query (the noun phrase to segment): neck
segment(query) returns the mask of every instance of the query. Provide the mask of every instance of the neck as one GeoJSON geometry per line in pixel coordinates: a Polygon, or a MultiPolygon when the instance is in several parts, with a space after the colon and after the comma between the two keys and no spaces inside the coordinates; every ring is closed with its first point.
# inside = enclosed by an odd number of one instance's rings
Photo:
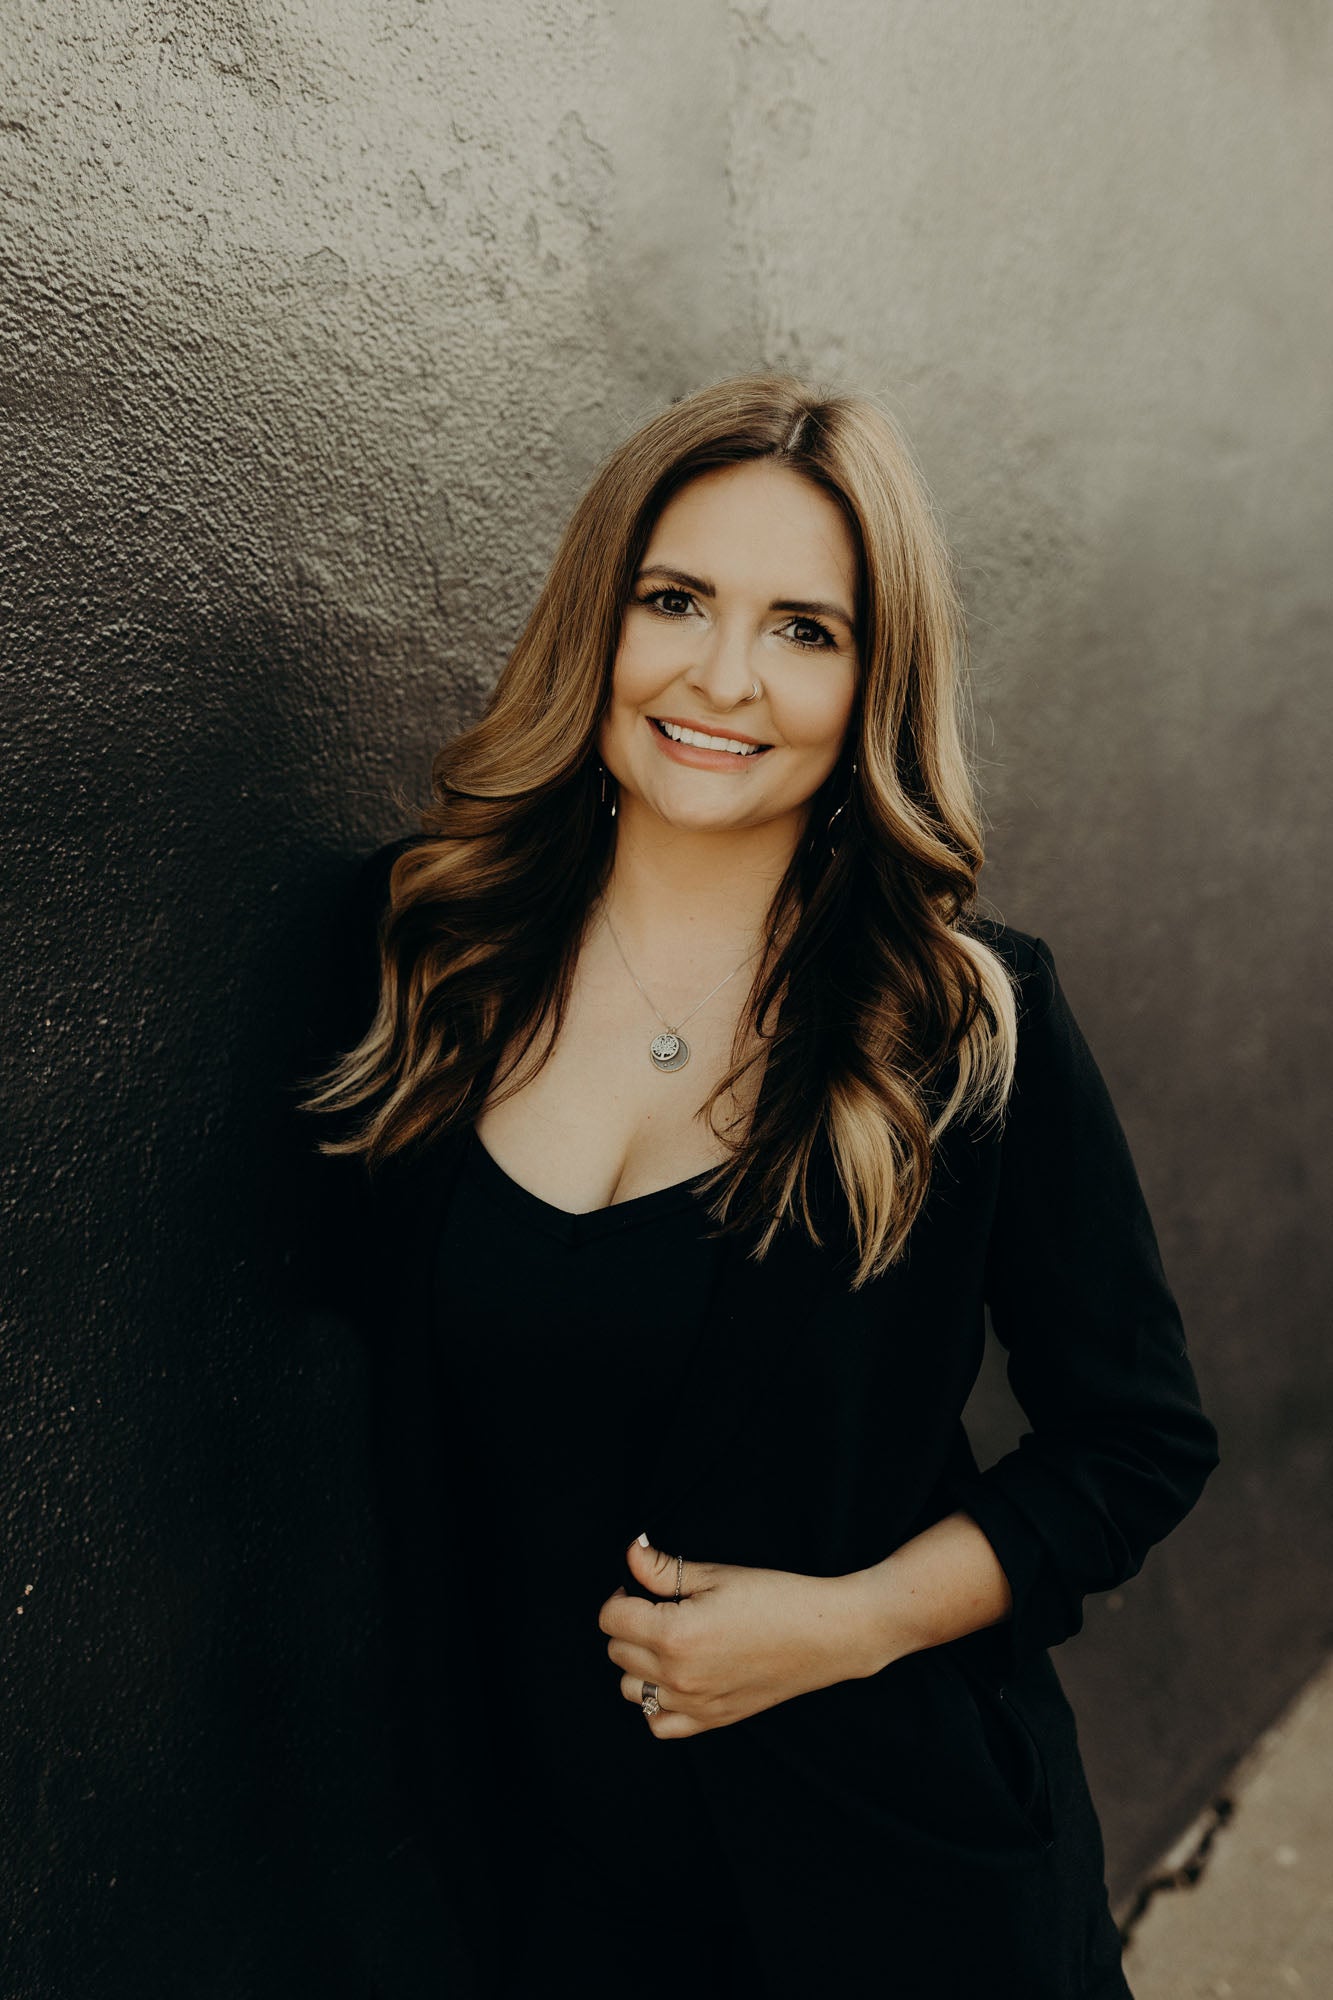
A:
{"type": "Polygon", "coordinates": [[[604,899],[626,948],[664,957],[742,954],[765,936],[771,900],[805,831],[803,815],[793,814],[752,827],[715,831],[672,827],[622,791],[619,803],[615,851],[604,899]]]}

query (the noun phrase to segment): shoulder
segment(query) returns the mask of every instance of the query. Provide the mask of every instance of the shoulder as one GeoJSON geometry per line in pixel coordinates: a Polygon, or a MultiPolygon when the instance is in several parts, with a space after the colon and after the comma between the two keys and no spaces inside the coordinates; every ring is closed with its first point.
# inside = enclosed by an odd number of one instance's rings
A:
{"type": "Polygon", "coordinates": [[[960,928],[991,950],[1006,968],[1015,986],[1020,1023],[1044,1019],[1061,992],[1052,951],[1044,939],[991,917],[974,914],[960,928]]]}
{"type": "Polygon", "coordinates": [[[1032,1105],[1059,1106],[1059,1116],[1066,1117],[1078,1106],[1081,1117],[1111,1115],[1107,1085],[1060,978],[1053,952],[1046,939],[991,919],[970,922],[968,929],[994,951],[1014,980],[1017,1022],[1014,1095],[1032,1105]]]}

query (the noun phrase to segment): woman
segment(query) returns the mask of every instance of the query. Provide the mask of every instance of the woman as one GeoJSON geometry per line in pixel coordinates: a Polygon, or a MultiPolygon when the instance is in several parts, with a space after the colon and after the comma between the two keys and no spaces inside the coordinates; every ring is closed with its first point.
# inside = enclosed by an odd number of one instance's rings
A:
{"type": "Polygon", "coordinates": [[[422,833],[377,856],[365,888],[379,943],[375,1018],[309,1101],[344,1120],[326,1145],[365,1202],[341,1268],[382,1359],[386,1505],[403,1693],[396,1720],[462,1992],[528,1996],[553,1985],[775,1996],[860,1993],[924,2000],[1125,1995],[1096,1819],[1048,1649],[1079,1628],[1083,1595],[1121,1583],[1194,1502],[1216,1458],[1125,1140],[1042,942],[974,914],[982,845],[959,725],[960,628],[947,557],[905,447],[873,405],[762,376],[718,384],[663,411],[611,455],[574,514],[537,605],[480,721],[440,753],[422,833]],[[979,1366],[988,1307],[1032,1430],[1007,1458],[979,1473],[959,1419],[979,1366]]]}

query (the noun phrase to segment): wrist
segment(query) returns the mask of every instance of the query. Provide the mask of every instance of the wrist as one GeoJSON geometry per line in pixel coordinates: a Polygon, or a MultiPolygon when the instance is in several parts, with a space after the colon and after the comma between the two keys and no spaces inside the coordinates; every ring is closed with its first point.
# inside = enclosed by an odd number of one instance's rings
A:
{"type": "Polygon", "coordinates": [[[848,1618],[860,1627],[862,1653],[871,1663],[864,1671],[875,1672],[905,1656],[941,1645],[1002,1621],[1012,1612],[1012,1595],[1008,1579],[993,1548],[976,1522],[960,1511],[941,1520],[904,1543],[877,1564],[843,1578],[848,1618]]]}
{"type": "Polygon", "coordinates": [[[893,1593],[886,1589],[885,1562],[871,1568],[828,1579],[833,1588],[834,1615],[840,1657],[844,1663],[843,1678],[864,1678],[874,1675],[917,1646],[894,1617],[893,1593]]]}

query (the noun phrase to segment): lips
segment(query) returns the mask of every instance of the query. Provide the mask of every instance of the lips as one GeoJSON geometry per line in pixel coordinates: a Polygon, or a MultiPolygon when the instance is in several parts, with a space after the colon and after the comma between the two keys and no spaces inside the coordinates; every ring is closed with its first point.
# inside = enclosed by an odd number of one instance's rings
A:
{"type": "Polygon", "coordinates": [[[648,718],[659,737],[679,748],[748,761],[773,747],[743,733],[683,718],[653,716],[648,718]]]}

